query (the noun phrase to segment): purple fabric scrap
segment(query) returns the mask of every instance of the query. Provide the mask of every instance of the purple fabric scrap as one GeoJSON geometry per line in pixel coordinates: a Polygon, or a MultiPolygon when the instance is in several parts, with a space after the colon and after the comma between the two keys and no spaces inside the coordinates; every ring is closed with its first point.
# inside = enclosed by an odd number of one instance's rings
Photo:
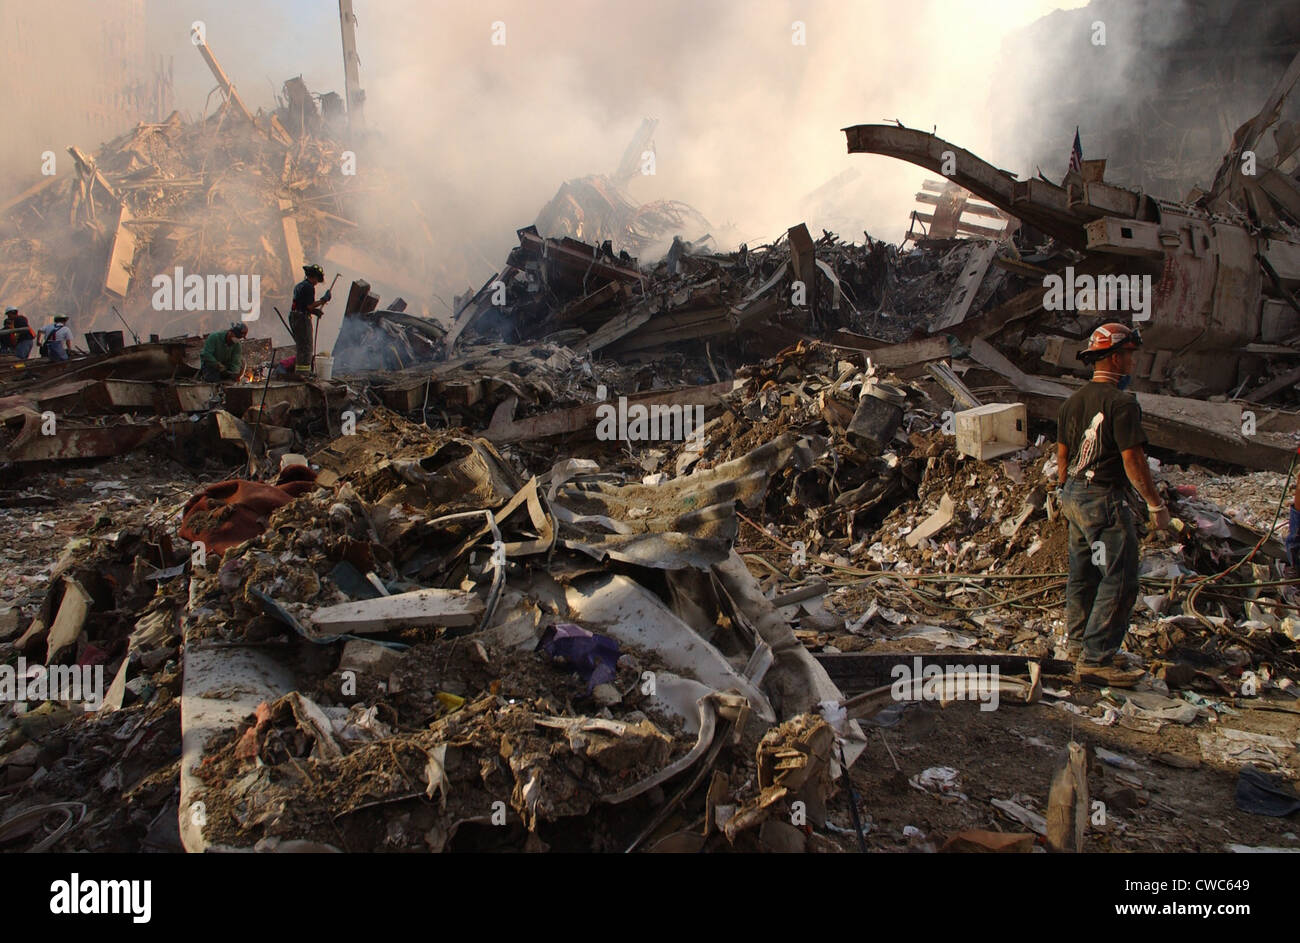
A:
{"type": "Polygon", "coordinates": [[[616,666],[620,653],[618,642],[612,638],[591,632],[573,623],[555,623],[545,629],[537,646],[553,657],[565,659],[569,664],[587,683],[587,693],[591,692],[596,685],[613,681],[616,675],[616,666]]]}

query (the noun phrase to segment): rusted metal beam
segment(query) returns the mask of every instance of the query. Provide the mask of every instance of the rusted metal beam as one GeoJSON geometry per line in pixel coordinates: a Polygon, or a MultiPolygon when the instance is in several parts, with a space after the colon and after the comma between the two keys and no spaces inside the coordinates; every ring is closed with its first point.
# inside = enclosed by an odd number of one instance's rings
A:
{"type": "Polygon", "coordinates": [[[198,31],[193,29],[192,38],[201,55],[216,79],[227,102],[246,120],[256,129],[282,144],[288,145],[293,141],[282,127],[277,127],[278,122],[272,122],[272,132],[268,132],[258,126],[253,115],[242,100],[228,76],[198,31]]]}
{"type": "Polygon", "coordinates": [[[120,198],[104,176],[97,168],[94,159],[87,155],[74,145],[68,145],[67,150],[72,157],[77,168],[83,175],[92,176],[95,182],[113,199],[120,202],[120,198]]]}
{"type": "Polygon", "coordinates": [[[365,95],[359,84],[359,57],[357,52],[355,28],[357,20],[353,10],[352,0],[339,0],[339,9],[342,43],[345,71],[345,87],[347,103],[347,114],[350,134],[354,134],[364,128],[364,117],[363,110],[365,95]]]}
{"type": "Polygon", "coordinates": [[[640,271],[635,268],[616,264],[607,259],[597,257],[597,248],[568,238],[556,239],[543,239],[533,226],[517,232],[521,248],[534,256],[558,263],[570,269],[604,279],[612,279],[624,282],[639,283],[642,279],[640,271]]]}
{"type": "MultiPolygon", "coordinates": [[[[265,389],[265,406],[269,411],[283,403],[287,403],[292,410],[299,410],[313,408],[321,403],[320,395],[311,383],[289,382],[281,383],[271,382],[265,389]]],[[[252,406],[262,402],[263,383],[249,383],[247,384],[229,384],[224,387],[226,407],[229,412],[238,416],[242,415],[252,406]]]]}
{"type": "Polygon", "coordinates": [[[932,665],[942,669],[969,665],[995,667],[1004,674],[1028,674],[1030,663],[1038,663],[1047,675],[1069,675],[1073,669],[1072,662],[1009,653],[937,652],[899,652],[818,653],[813,656],[835,684],[848,696],[888,685],[896,679],[895,667],[902,664],[911,670],[918,658],[923,669],[932,665]]]}
{"type": "Polygon", "coordinates": [[[161,420],[145,423],[122,421],[100,426],[56,418],[52,421],[31,409],[11,408],[0,412],[0,426],[6,427],[6,433],[14,433],[12,440],[0,450],[0,460],[17,463],[103,458],[119,455],[135,448],[162,433],[164,426],[161,420]]]}
{"type": "Polygon", "coordinates": [[[900,367],[953,357],[951,345],[946,335],[899,343],[870,346],[872,339],[850,334],[842,330],[830,338],[830,343],[838,348],[865,352],[875,365],[885,367],[900,367]]]}
{"type": "Polygon", "coordinates": [[[1081,248],[1085,242],[1081,224],[1087,220],[1071,212],[1065,190],[1041,180],[1019,181],[1012,175],[997,168],[968,151],[934,135],[918,130],[886,125],[860,125],[843,129],[846,135],[849,153],[875,153],[907,161],[937,173],[950,170],[947,179],[983,200],[1075,248],[1081,248]]]}
{"type": "MultiPolygon", "coordinates": [[[[597,409],[604,404],[593,403],[518,420],[512,418],[516,398],[512,397],[499,407],[484,435],[490,442],[498,445],[538,439],[550,436],[585,432],[594,437],[597,430],[597,409]]],[[[735,388],[737,381],[725,381],[716,384],[686,388],[674,391],[657,390],[628,396],[626,400],[629,408],[636,405],[669,407],[702,405],[706,408],[720,404],[723,397],[735,388]]]]}
{"type": "Polygon", "coordinates": [[[598,289],[570,303],[552,319],[554,325],[568,325],[590,312],[615,299],[619,293],[619,283],[615,281],[610,281],[598,289]]]}
{"type": "MultiPolygon", "coordinates": [[[[1003,219],[1005,214],[993,207],[985,204],[967,201],[962,204],[962,215],[967,214],[989,218],[1003,219]]],[[[940,204],[943,198],[937,195],[919,190],[915,195],[917,202],[935,205],[940,204]]]]}
{"type": "Polygon", "coordinates": [[[817,285],[815,257],[815,245],[805,223],[801,223],[788,229],[791,268],[795,281],[802,282],[805,290],[805,305],[809,311],[815,311],[817,295],[816,289],[817,285]]]}
{"type": "Polygon", "coordinates": [[[198,32],[194,31],[192,37],[198,50],[216,79],[226,100],[234,107],[237,112],[251,124],[255,124],[254,117],[242,100],[231,81],[210,49],[198,32]]]}

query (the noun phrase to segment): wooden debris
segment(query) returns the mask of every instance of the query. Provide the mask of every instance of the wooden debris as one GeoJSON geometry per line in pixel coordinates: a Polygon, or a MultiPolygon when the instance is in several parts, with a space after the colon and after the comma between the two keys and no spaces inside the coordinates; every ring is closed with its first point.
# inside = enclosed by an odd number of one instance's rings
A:
{"type": "Polygon", "coordinates": [[[1090,816],[1090,806],[1087,776],[1086,749],[1080,743],[1070,742],[1068,750],[1068,759],[1055,775],[1050,789],[1046,822],[1048,846],[1055,851],[1063,851],[1071,848],[1078,853],[1082,853],[1085,832],[1090,816]]]}

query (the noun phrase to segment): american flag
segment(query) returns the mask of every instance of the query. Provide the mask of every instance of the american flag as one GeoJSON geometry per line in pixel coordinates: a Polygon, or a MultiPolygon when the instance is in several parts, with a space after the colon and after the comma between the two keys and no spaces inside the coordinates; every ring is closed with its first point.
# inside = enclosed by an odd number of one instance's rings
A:
{"type": "Polygon", "coordinates": [[[1082,150],[1078,127],[1076,127],[1076,132],[1069,160],[1069,172],[1081,172],[1082,150]]]}

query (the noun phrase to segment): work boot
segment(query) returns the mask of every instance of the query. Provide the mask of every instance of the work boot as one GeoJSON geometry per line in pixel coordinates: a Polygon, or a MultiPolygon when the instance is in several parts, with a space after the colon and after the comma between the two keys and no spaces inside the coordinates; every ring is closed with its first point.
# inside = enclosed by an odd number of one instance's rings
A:
{"type": "Polygon", "coordinates": [[[1129,688],[1134,687],[1146,673],[1143,668],[1127,668],[1118,653],[1100,664],[1089,664],[1081,660],[1076,665],[1076,675],[1079,681],[1102,686],[1129,688]]]}

